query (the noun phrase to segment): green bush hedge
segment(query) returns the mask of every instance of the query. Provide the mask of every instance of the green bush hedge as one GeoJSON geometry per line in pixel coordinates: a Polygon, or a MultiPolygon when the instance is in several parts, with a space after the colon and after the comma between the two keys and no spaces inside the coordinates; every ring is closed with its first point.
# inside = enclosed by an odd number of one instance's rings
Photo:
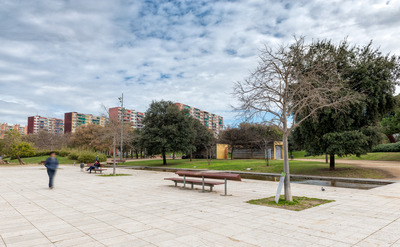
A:
{"type": "Polygon", "coordinates": [[[80,152],[75,151],[71,151],[68,155],[68,158],[72,160],[78,160],[79,156],[80,156],[80,152]]]}
{"type": "Polygon", "coordinates": [[[59,156],[64,157],[68,157],[68,156],[71,152],[71,150],[63,149],[62,150],[56,151],[56,154],[59,156]]]}
{"type": "Polygon", "coordinates": [[[84,152],[81,152],[77,160],[79,161],[77,162],[90,163],[94,163],[96,159],[96,156],[99,155],[99,161],[102,162],[106,161],[107,158],[106,157],[104,154],[91,152],[86,151],[82,151],[84,152]]]}
{"type": "Polygon", "coordinates": [[[395,143],[381,144],[374,147],[372,151],[375,152],[400,152],[400,142],[395,143]]]}

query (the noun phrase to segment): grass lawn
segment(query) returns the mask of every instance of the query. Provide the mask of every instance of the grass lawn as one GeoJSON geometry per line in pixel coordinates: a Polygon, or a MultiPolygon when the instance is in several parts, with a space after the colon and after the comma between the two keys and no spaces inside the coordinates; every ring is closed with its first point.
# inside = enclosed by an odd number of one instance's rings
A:
{"type": "MultiPolygon", "coordinates": [[[[190,168],[199,169],[222,170],[243,171],[247,171],[247,167],[252,169],[249,171],[272,173],[279,173],[283,172],[283,161],[277,160],[270,161],[270,166],[266,166],[264,160],[251,159],[235,160],[212,160],[210,166],[208,166],[207,160],[201,159],[195,159],[191,162],[187,159],[181,159],[171,160],[169,159],[166,166],[162,165],[162,160],[152,160],[128,162],[120,165],[143,166],[172,167],[177,168],[190,168]]],[[[387,178],[389,174],[377,169],[354,167],[356,166],[337,164],[336,167],[336,171],[329,171],[329,165],[321,162],[298,161],[294,160],[290,162],[290,170],[292,174],[313,175],[340,177],[367,178],[374,178],[378,179],[387,178]]]]}
{"type": "MultiPolygon", "coordinates": [[[[38,164],[42,161],[44,161],[50,156],[40,156],[36,157],[22,158],[23,159],[21,160],[27,164],[38,164]]],[[[71,160],[66,157],[62,157],[58,156],[57,158],[59,162],[59,164],[74,164],[74,160],[71,160]]],[[[11,160],[8,158],[7,158],[3,160],[6,160],[13,164],[19,164],[19,163],[18,159],[15,159],[11,160]]]]}
{"type": "MultiPolygon", "coordinates": [[[[375,153],[368,153],[365,155],[360,156],[362,157],[358,157],[355,155],[353,155],[342,157],[335,156],[335,159],[354,160],[364,160],[385,161],[399,161],[400,163],[400,152],[377,152],[375,153]]],[[[294,158],[301,159],[325,159],[325,155],[317,156],[305,156],[307,152],[303,151],[294,151],[293,154],[294,158]]]]}
{"type": "Polygon", "coordinates": [[[275,202],[274,197],[270,197],[266,198],[252,200],[248,201],[248,203],[256,205],[266,206],[286,209],[295,211],[299,211],[310,208],[327,203],[334,201],[332,200],[321,199],[315,198],[299,197],[293,196],[293,202],[285,201],[283,196],[282,195],[279,199],[278,204],[275,202]]]}

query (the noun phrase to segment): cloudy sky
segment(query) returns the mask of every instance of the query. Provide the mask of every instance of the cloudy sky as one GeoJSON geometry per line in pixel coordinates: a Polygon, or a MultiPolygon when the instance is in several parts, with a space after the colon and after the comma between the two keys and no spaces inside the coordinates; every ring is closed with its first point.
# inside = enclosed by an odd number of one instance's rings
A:
{"type": "Polygon", "coordinates": [[[258,50],[265,44],[273,47],[278,44],[291,42],[293,34],[306,36],[307,40],[327,38],[337,42],[346,37],[353,44],[367,44],[371,39],[382,51],[400,54],[400,1],[324,1],[277,1],[255,0],[232,1],[198,0],[189,1],[93,0],[40,0],[36,1],[22,0],[1,0],[0,8],[0,122],[26,124],[28,116],[38,114],[44,116],[63,118],[63,112],[77,111],[84,113],[99,114],[103,111],[101,105],[117,106],[119,97],[123,91],[125,98],[125,106],[144,112],[151,101],[163,99],[188,104],[224,116],[227,124],[236,122],[229,106],[236,103],[231,96],[233,82],[241,80],[256,66],[258,50]]]}

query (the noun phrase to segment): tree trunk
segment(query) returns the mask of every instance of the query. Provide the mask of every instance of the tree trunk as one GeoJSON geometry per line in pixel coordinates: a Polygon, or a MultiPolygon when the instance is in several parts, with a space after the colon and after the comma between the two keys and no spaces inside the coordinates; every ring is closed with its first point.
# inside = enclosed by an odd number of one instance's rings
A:
{"type": "Polygon", "coordinates": [[[193,154],[191,149],[190,154],[190,162],[192,162],[192,154],[193,154]]]}
{"type": "Polygon", "coordinates": [[[328,155],[329,154],[325,153],[325,163],[328,163],[328,155]]]}
{"type": "Polygon", "coordinates": [[[231,160],[233,160],[233,155],[234,147],[232,145],[231,152],[231,160]]]}
{"type": "Polygon", "coordinates": [[[136,159],[139,159],[139,152],[138,151],[134,152],[136,153],[136,159]]]}
{"type": "Polygon", "coordinates": [[[268,166],[269,166],[267,159],[267,151],[265,147],[264,149],[264,159],[267,167],[268,166]]]}
{"type": "Polygon", "coordinates": [[[330,154],[330,170],[335,170],[335,155],[334,154],[330,154]]]}
{"type": "Polygon", "coordinates": [[[163,163],[163,165],[167,165],[166,156],[166,154],[164,150],[162,153],[163,163]]]}
{"type": "Polygon", "coordinates": [[[289,163],[288,144],[288,138],[287,127],[288,126],[284,125],[283,142],[283,150],[284,166],[285,178],[284,182],[285,200],[288,201],[293,201],[292,197],[290,181],[290,174],[289,163]]]}
{"type": "Polygon", "coordinates": [[[20,164],[20,165],[24,165],[25,164],[21,159],[19,155],[16,155],[17,158],[20,164]]]}
{"type": "Polygon", "coordinates": [[[113,176],[117,175],[116,174],[116,140],[114,135],[113,142],[113,176]]]}
{"type": "Polygon", "coordinates": [[[173,155],[173,160],[175,160],[175,159],[176,154],[174,150],[173,155]]]}
{"type": "Polygon", "coordinates": [[[208,153],[207,157],[208,165],[209,166],[210,166],[211,160],[211,150],[212,149],[208,150],[207,154],[208,153]]]}
{"type": "Polygon", "coordinates": [[[392,143],[396,143],[396,141],[395,137],[391,134],[386,134],[386,135],[388,138],[391,144],[392,143]]]}

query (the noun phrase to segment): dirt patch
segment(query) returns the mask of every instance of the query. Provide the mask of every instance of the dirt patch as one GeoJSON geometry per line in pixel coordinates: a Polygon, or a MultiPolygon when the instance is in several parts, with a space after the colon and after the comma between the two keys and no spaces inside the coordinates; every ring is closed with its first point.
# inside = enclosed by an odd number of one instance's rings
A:
{"type": "MultiPolygon", "coordinates": [[[[400,161],[382,161],[360,160],[336,160],[336,164],[354,165],[354,166],[366,168],[371,169],[379,170],[383,172],[387,175],[387,178],[391,178],[395,179],[400,180],[400,161]]],[[[319,162],[325,162],[325,160],[321,159],[298,159],[296,160],[319,162]]]]}
{"type": "Polygon", "coordinates": [[[283,196],[281,196],[277,204],[275,201],[275,197],[271,197],[259,199],[251,200],[246,203],[248,203],[256,205],[266,206],[285,209],[290,210],[296,211],[300,211],[317,206],[331,202],[333,202],[333,200],[322,199],[316,198],[300,197],[294,196],[292,202],[286,201],[285,201],[283,196]]]}

